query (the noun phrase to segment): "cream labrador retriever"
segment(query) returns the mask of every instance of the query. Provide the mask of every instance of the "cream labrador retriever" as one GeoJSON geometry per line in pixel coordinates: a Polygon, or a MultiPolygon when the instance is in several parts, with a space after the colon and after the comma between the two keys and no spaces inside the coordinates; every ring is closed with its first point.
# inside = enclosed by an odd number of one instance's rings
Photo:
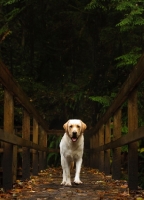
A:
{"type": "Polygon", "coordinates": [[[71,185],[70,170],[72,161],[73,162],[75,162],[76,166],[76,171],[74,181],[77,185],[78,184],[82,183],[80,179],[80,173],[82,161],[83,152],[84,144],[84,138],[83,134],[85,129],[86,129],[86,124],[81,121],[82,120],[74,119],[69,119],[63,126],[64,130],[65,128],[65,133],[61,140],[60,145],[61,163],[63,171],[63,179],[61,184],[64,185],[69,186],[71,185]]]}

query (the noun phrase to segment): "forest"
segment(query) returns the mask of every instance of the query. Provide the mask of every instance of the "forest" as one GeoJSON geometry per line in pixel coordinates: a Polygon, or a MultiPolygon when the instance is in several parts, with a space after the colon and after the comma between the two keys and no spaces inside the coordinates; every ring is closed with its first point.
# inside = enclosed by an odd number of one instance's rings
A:
{"type": "MultiPolygon", "coordinates": [[[[123,1],[119,0],[78,0],[63,0],[59,1],[51,0],[1,0],[0,7],[0,57],[4,63],[8,66],[10,71],[29,97],[32,103],[36,106],[51,128],[60,128],[65,121],[70,118],[80,118],[87,123],[89,128],[94,126],[118,92],[123,83],[143,52],[144,44],[144,1],[127,0],[123,1]]],[[[16,117],[16,123],[20,124],[21,120],[16,117]]],[[[19,109],[15,112],[21,112],[19,109]]]]}
{"type": "MultiPolygon", "coordinates": [[[[129,74],[138,61],[144,51],[144,4],[143,0],[74,0],[63,0],[59,1],[53,0],[1,0],[0,5],[0,58],[6,65],[16,80],[27,94],[30,100],[47,122],[50,129],[62,129],[62,125],[70,118],[81,118],[87,125],[88,129],[95,125],[111,103],[129,74]]],[[[139,124],[144,125],[144,100],[143,96],[144,84],[142,83],[139,89],[139,124]]],[[[22,114],[22,110],[16,104],[15,113],[15,125],[21,125],[21,119],[18,114],[22,114]]],[[[124,115],[122,122],[122,134],[127,133],[126,115],[124,115]]],[[[1,105],[0,112],[0,125],[3,126],[3,108],[1,105]]],[[[1,85],[0,92],[0,102],[3,103],[3,90],[1,85]]],[[[141,157],[143,158],[143,148],[141,148],[141,157]]],[[[123,151],[128,151],[124,146],[123,151]]],[[[123,108],[125,111],[125,104],[123,108]]],[[[55,144],[58,145],[59,141],[55,144]]]]}

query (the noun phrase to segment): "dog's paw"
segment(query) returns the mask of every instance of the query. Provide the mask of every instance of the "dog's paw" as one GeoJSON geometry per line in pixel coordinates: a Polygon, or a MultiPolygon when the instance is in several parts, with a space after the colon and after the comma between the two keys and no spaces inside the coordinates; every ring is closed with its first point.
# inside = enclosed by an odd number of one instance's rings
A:
{"type": "Polygon", "coordinates": [[[74,183],[77,184],[81,184],[83,183],[79,180],[74,180],[74,183]]]}
{"type": "Polygon", "coordinates": [[[66,186],[71,186],[71,183],[69,182],[65,182],[65,181],[60,184],[66,186]]]}

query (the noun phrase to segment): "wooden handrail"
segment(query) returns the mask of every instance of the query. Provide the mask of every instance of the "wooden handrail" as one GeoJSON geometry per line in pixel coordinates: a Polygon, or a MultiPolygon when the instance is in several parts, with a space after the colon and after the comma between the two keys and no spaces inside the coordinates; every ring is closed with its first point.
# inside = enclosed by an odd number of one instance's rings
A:
{"type": "Polygon", "coordinates": [[[1,141],[9,143],[15,145],[26,147],[35,149],[39,151],[43,151],[48,152],[48,148],[40,146],[41,145],[36,144],[31,141],[29,141],[15,135],[16,134],[11,134],[7,133],[0,129],[0,139],[1,141]]]}
{"type": "Polygon", "coordinates": [[[120,147],[121,147],[128,144],[139,140],[143,138],[144,138],[144,126],[143,126],[139,128],[138,129],[131,133],[127,133],[127,134],[122,136],[114,141],[110,142],[106,144],[92,149],[92,152],[102,151],[106,151],[106,150],[115,148],[120,147]]]}
{"type": "Polygon", "coordinates": [[[33,105],[30,101],[28,97],[24,92],[19,85],[14,79],[8,69],[0,59],[0,82],[7,88],[9,92],[11,92],[14,96],[23,106],[27,111],[28,113],[33,115],[33,116],[42,127],[47,131],[49,130],[49,128],[47,124],[44,120],[40,115],[33,105]]]}

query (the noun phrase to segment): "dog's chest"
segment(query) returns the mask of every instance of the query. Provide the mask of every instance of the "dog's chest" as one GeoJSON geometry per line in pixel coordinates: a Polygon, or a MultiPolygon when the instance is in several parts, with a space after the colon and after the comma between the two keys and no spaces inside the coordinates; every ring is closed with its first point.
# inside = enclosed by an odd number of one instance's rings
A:
{"type": "Polygon", "coordinates": [[[82,157],[83,151],[83,144],[77,145],[73,145],[75,144],[69,146],[68,144],[67,151],[65,151],[65,154],[67,155],[66,158],[67,156],[72,158],[72,159],[76,160],[81,157],[82,157]]]}

